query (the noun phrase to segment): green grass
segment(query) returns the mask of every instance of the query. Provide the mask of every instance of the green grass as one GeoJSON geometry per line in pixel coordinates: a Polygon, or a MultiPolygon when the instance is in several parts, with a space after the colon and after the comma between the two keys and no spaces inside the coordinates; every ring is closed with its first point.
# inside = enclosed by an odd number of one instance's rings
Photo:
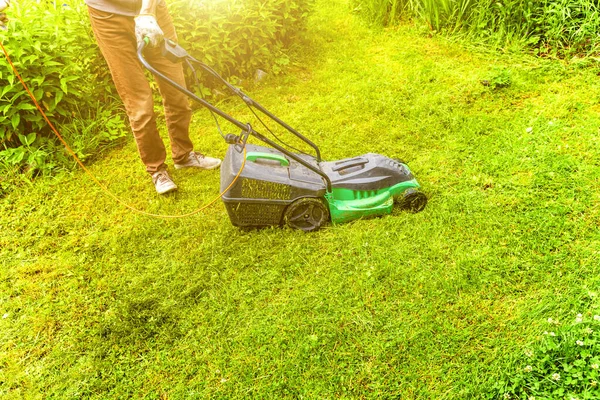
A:
{"type": "MultiPolygon", "coordinates": [[[[311,39],[298,62],[285,77],[272,77],[262,86],[251,89],[252,96],[316,141],[330,161],[371,151],[405,159],[431,198],[423,214],[402,214],[332,226],[311,235],[285,229],[243,231],[231,226],[221,203],[197,217],[168,221],[139,216],[114,203],[80,171],[40,180],[0,199],[0,313],[0,378],[0,393],[5,398],[359,398],[452,399],[480,398],[497,379],[510,371],[512,360],[544,330],[546,318],[573,316],[597,304],[593,296],[599,271],[600,142],[598,138],[600,86],[594,65],[574,64],[472,51],[438,38],[423,37],[410,26],[373,32],[347,13],[345,3],[320,1],[310,23],[311,39]]],[[[218,193],[218,172],[172,172],[181,189],[175,196],[156,197],[131,140],[89,167],[117,195],[147,211],[175,214],[195,210],[218,193]]],[[[222,156],[226,149],[206,112],[196,114],[193,137],[199,149],[222,156]]],[[[249,117],[243,106],[227,102],[222,106],[244,119],[249,117]]]]}

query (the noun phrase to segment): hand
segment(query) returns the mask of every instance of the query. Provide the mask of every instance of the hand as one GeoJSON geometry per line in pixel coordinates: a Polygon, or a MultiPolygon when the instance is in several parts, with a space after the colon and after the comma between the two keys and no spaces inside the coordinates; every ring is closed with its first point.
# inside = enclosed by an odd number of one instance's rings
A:
{"type": "MultiPolygon", "coordinates": [[[[164,38],[164,34],[157,22],[155,17],[151,15],[141,15],[135,18],[135,31],[136,37],[138,44],[142,42],[146,36],[149,40],[150,47],[156,47],[162,42],[164,38]]],[[[1,1],[7,1],[5,0],[0,0],[1,1]]]]}
{"type": "Polygon", "coordinates": [[[10,4],[10,0],[0,0],[0,30],[7,30],[6,24],[8,21],[7,15],[1,11],[5,10],[10,4]]]}

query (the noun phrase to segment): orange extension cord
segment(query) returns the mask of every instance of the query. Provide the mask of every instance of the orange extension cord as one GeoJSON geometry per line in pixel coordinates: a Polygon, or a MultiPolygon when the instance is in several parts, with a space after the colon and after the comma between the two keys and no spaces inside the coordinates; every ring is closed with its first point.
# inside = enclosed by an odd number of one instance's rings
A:
{"type": "Polygon", "coordinates": [[[217,201],[235,184],[244,168],[246,159],[246,150],[244,147],[244,155],[242,164],[237,174],[229,186],[215,198],[202,207],[194,211],[185,214],[177,215],[171,215],[155,214],[140,210],[130,205],[114,194],[97,179],[88,169],[77,156],[48,118],[14,65],[7,51],[0,41],[0,46],[8,62],[12,69],[38,110],[54,133],[66,149],[71,156],[75,159],[77,163],[106,194],[120,204],[132,211],[146,216],[169,219],[182,218],[188,217],[200,213],[212,205],[217,201]]]}

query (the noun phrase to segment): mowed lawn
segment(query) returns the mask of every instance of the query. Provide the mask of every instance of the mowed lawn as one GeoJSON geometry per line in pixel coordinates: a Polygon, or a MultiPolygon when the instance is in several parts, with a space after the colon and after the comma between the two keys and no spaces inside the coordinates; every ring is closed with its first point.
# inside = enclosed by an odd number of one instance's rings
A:
{"type": "MultiPolygon", "coordinates": [[[[0,398],[150,398],[173,399],[214,398],[358,398],[457,399],[478,398],[502,375],[510,373],[512,360],[540,336],[545,319],[569,317],[596,307],[600,258],[600,115],[600,76],[591,61],[565,62],[492,52],[449,41],[409,25],[379,31],[363,25],[344,0],[322,1],[310,19],[308,40],[298,44],[298,56],[283,76],[270,76],[258,86],[247,86],[251,95],[316,142],[328,161],[373,151],[406,160],[431,200],[420,215],[396,211],[393,215],[332,226],[311,234],[279,228],[245,231],[233,227],[221,202],[197,216],[172,221],[137,215],[111,200],[80,170],[42,179],[0,198],[0,398]]],[[[181,190],[173,196],[157,197],[139,159],[132,140],[89,165],[92,171],[111,191],[140,209],[155,213],[180,214],[196,210],[218,194],[219,172],[171,171],[181,190]]],[[[195,114],[193,136],[199,150],[222,157],[227,149],[206,112],[200,110],[195,114]]],[[[245,107],[229,99],[220,105],[244,121],[252,119],[245,107]]]]}

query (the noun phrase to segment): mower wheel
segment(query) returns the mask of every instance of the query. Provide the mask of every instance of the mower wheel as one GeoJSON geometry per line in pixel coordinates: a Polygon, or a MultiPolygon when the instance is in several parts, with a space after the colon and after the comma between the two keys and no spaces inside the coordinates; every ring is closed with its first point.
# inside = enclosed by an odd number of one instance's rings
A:
{"type": "Polygon", "coordinates": [[[318,198],[305,197],[295,201],[287,207],[284,216],[284,220],[289,227],[307,232],[318,230],[329,218],[329,211],[325,204],[318,198]]]}
{"type": "Polygon", "coordinates": [[[422,211],[426,207],[428,200],[425,194],[415,189],[408,189],[399,197],[398,202],[401,208],[409,211],[413,213],[417,213],[422,211]]]}

